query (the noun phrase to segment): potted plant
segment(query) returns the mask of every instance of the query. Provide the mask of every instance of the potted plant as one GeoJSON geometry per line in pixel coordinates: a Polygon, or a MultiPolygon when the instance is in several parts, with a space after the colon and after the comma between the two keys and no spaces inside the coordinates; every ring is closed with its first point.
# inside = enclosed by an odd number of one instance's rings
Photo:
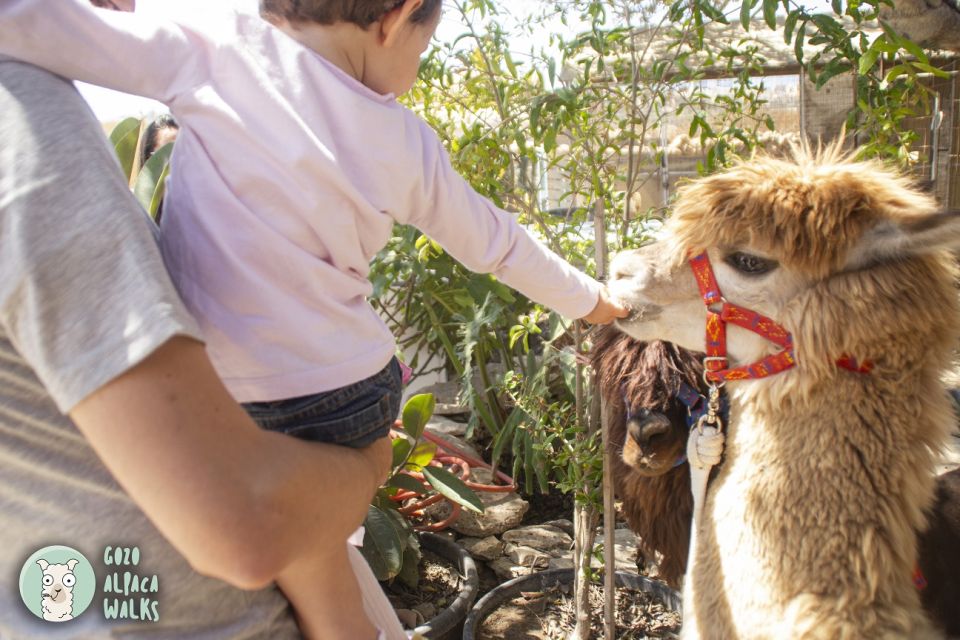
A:
{"type": "Polygon", "coordinates": [[[432,394],[413,395],[405,405],[393,439],[393,464],[391,473],[372,501],[364,524],[365,534],[361,551],[379,580],[389,582],[398,580],[411,589],[417,589],[422,550],[429,550],[452,564],[461,576],[461,590],[453,600],[433,618],[417,628],[416,632],[432,640],[459,636],[459,630],[477,595],[478,585],[476,566],[467,552],[446,538],[427,532],[419,533],[411,520],[420,509],[411,509],[410,501],[420,506],[434,501],[448,500],[456,506],[480,512],[484,509],[478,497],[459,477],[446,468],[437,458],[437,445],[423,438],[424,430],[434,410],[435,401],[432,394]]]}

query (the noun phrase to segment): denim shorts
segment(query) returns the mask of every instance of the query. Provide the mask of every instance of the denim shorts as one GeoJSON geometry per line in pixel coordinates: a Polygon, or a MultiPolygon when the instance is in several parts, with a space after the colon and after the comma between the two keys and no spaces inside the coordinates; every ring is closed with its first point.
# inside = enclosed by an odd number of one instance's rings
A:
{"type": "Polygon", "coordinates": [[[306,440],[361,448],[388,434],[399,413],[402,393],[402,375],[398,360],[394,358],[383,370],[371,377],[335,390],[283,400],[247,403],[241,405],[261,428],[282,433],[306,440]]]}

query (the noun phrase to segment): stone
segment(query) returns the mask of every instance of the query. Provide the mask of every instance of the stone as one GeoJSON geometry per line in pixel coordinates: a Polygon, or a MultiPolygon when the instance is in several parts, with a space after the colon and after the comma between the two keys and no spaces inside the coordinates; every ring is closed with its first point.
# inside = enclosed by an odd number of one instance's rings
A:
{"type": "Polygon", "coordinates": [[[467,424],[455,421],[443,416],[438,415],[432,417],[427,424],[425,429],[433,433],[442,436],[452,436],[458,438],[462,438],[466,437],[467,429],[467,424]]]}
{"type": "Polygon", "coordinates": [[[507,557],[519,566],[534,569],[544,569],[548,567],[551,557],[540,550],[524,546],[508,544],[504,550],[507,557]]]}
{"type": "Polygon", "coordinates": [[[463,548],[475,558],[488,561],[492,561],[497,559],[503,555],[504,551],[504,543],[494,536],[488,536],[484,538],[461,538],[458,542],[463,548]]]}
{"type": "Polygon", "coordinates": [[[573,542],[572,537],[558,527],[550,525],[533,525],[504,532],[501,538],[505,541],[519,546],[531,547],[538,550],[545,551],[558,548],[569,548],[573,542]]]}
{"type": "Polygon", "coordinates": [[[460,402],[460,387],[457,381],[449,381],[445,382],[438,382],[433,384],[416,390],[417,394],[433,393],[435,400],[434,416],[441,416],[466,414],[470,411],[464,404],[460,402]]]}
{"type": "Polygon", "coordinates": [[[542,523],[545,525],[552,526],[560,529],[572,537],[575,535],[574,525],[572,521],[568,519],[558,519],[542,523]]]}
{"type": "MultiPolygon", "coordinates": [[[[501,534],[519,525],[530,504],[514,492],[505,493],[499,492],[476,492],[485,509],[484,513],[478,514],[464,508],[458,520],[451,525],[452,529],[465,536],[480,538],[501,534]]],[[[471,479],[476,483],[491,484],[492,474],[488,469],[471,469],[471,479]]],[[[438,505],[437,515],[441,515],[451,507],[444,501],[438,505]]]]}
{"type": "MultiPolygon", "coordinates": [[[[638,548],[637,537],[630,529],[620,528],[614,530],[614,553],[616,570],[626,571],[636,573],[637,569],[638,548]]],[[[601,528],[597,535],[595,546],[595,552],[599,551],[603,543],[603,533],[601,528]]],[[[595,557],[590,565],[595,568],[602,568],[602,562],[595,557]]]]}
{"type": "MultiPolygon", "coordinates": [[[[429,424],[426,429],[435,435],[440,439],[448,443],[457,449],[477,460],[483,460],[482,455],[477,451],[475,447],[464,439],[453,435],[431,432],[429,424]]],[[[456,456],[456,452],[445,450],[449,455],[456,456]]],[[[468,459],[466,462],[470,462],[468,459]]]]}
{"type": "Polygon", "coordinates": [[[507,557],[502,557],[488,564],[497,576],[502,580],[508,580],[525,575],[529,575],[532,571],[528,568],[517,565],[507,557]]]}
{"type": "Polygon", "coordinates": [[[435,605],[429,602],[424,602],[414,607],[413,610],[420,615],[421,618],[425,621],[432,620],[437,614],[437,609],[435,605]]]}
{"type": "Polygon", "coordinates": [[[420,617],[416,611],[408,609],[395,609],[395,613],[402,624],[409,629],[414,629],[422,623],[422,617],[420,617]]]}
{"type": "Polygon", "coordinates": [[[569,556],[559,557],[550,559],[548,565],[548,569],[572,569],[574,565],[572,554],[569,556]]]}

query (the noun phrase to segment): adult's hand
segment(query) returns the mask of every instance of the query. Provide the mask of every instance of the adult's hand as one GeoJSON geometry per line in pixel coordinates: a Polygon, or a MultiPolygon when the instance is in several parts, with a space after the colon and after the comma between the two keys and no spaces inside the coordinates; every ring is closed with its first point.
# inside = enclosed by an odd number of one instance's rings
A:
{"type": "Polygon", "coordinates": [[[390,462],[390,445],[384,440],[361,450],[304,441],[259,429],[223,387],[199,341],[175,336],[147,358],[82,401],[70,412],[73,420],[124,489],[197,571],[226,581],[240,588],[265,587],[292,563],[312,553],[318,540],[344,540],[363,522],[369,500],[385,476],[390,462]]]}

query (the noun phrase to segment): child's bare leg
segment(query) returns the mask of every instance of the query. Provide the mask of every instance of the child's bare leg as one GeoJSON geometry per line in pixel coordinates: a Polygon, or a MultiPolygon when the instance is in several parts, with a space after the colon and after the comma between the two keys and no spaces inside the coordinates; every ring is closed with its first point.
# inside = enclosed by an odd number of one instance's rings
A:
{"type": "Polygon", "coordinates": [[[376,640],[378,633],[364,611],[362,595],[347,553],[346,542],[333,543],[330,549],[322,549],[310,559],[301,560],[287,568],[277,579],[277,584],[290,602],[296,614],[301,631],[307,640],[376,640]]]}

